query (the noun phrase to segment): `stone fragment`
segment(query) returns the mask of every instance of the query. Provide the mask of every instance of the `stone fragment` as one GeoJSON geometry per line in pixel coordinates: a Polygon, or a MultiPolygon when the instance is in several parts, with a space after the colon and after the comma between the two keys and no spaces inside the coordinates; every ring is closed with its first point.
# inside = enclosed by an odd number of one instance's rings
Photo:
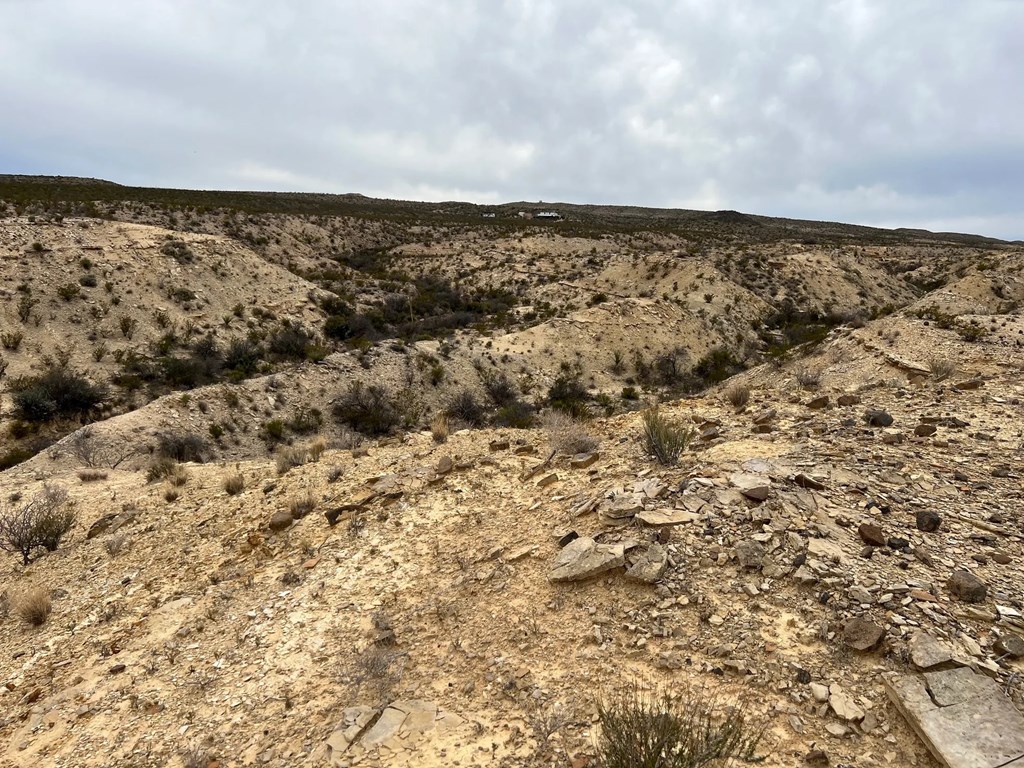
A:
{"type": "Polygon", "coordinates": [[[837,716],[843,720],[850,721],[859,721],[863,719],[865,715],[864,709],[858,705],[850,694],[838,684],[834,683],[829,686],[829,706],[837,716]]]}
{"type": "Polygon", "coordinates": [[[654,583],[661,579],[666,570],[668,557],[665,548],[656,543],[652,543],[633,563],[626,571],[625,577],[645,583],[654,583]]]}
{"type": "Polygon", "coordinates": [[[505,439],[494,439],[489,444],[489,451],[494,452],[508,450],[510,446],[509,440],[505,439]]]}
{"type": "Polygon", "coordinates": [[[1012,558],[1004,552],[998,551],[992,553],[992,560],[996,563],[1002,565],[1006,565],[1012,562],[1012,558]]]}
{"type": "Polygon", "coordinates": [[[624,565],[624,546],[599,544],[591,537],[580,537],[566,545],[558,554],[553,562],[549,577],[552,582],[563,582],[584,580],[624,565]]]}
{"type": "Polygon", "coordinates": [[[830,403],[830,397],[827,395],[819,395],[806,403],[806,407],[813,410],[820,410],[828,407],[830,403]]]}
{"type": "Polygon", "coordinates": [[[750,499],[757,501],[763,501],[768,498],[771,485],[771,481],[766,477],[750,473],[742,472],[738,472],[730,475],[730,482],[741,494],[750,499]]]}
{"type": "Polygon", "coordinates": [[[914,432],[915,436],[922,437],[929,437],[934,435],[938,428],[933,424],[920,424],[915,427],[914,432]]]}
{"type": "Polygon", "coordinates": [[[293,518],[290,512],[286,510],[279,510],[272,515],[268,523],[268,528],[275,532],[281,532],[291,526],[293,522],[293,518]]]}
{"type": "Polygon", "coordinates": [[[987,586],[979,578],[969,571],[965,570],[956,570],[949,578],[946,585],[948,591],[953,595],[964,602],[973,603],[983,602],[987,596],[987,586]]]}
{"type": "Polygon", "coordinates": [[[735,548],[737,559],[742,567],[747,568],[757,568],[761,567],[763,558],[765,554],[764,546],[760,543],[752,539],[748,539],[738,543],[735,548]]]}
{"type": "Polygon", "coordinates": [[[770,423],[776,416],[778,412],[774,409],[769,409],[762,411],[755,415],[752,420],[755,425],[765,425],[770,423]]]}
{"type": "Polygon", "coordinates": [[[570,461],[571,468],[576,469],[584,469],[588,468],[598,461],[600,454],[596,452],[592,452],[590,453],[584,453],[575,455],[570,461]]]}
{"type": "Polygon", "coordinates": [[[1014,659],[1024,657],[1024,639],[1015,634],[1006,634],[999,637],[994,644],[994,648],[999,654],[1008,656],[1014,659]]]}
{"type": "Polygon", "coordinates": [[[863,419],[870,427],[890,427],[893,423],[893,418],[890,414],[883,410],[877,409],[868,409],[864,415],[863,419]]]}
{"type": "Polygon", "coordinates": [[[825,490],[825,484],[814,478],[804,473],[799,473],[794,478],[794,482],[801,487],[813,490],[825,490]]]}
{"type": "Polygon", "coordinates": [[[685,510],[663,509],[657,510],[649,510],[641,511],[636,514],[635,519],[649,526],[672,526],[687,523],[691,523],[696,521],[700,518],[697,514],[685,510]]]}
{"type": "Polygon", "coordinates": [[[916,523],[917,529],[923,532],[932,533],[938,531],[941,525],[942,519],[940,514],[932,510],[918,510],[916,514],[916,523]]]}
{"type": "Polygon", "coordinates": [[[823,703],[829,702],[829,688],[823,684],[811,682],[809,686],[810,693],[816,702],[823,703]]]}
{"type": "Polygon", "coordinates": [[[438,475],[445,475],[451,472],[454,468],[454,462],[451,456],[445,455],[439,459],[434,471],[438,475]]]}
{"type": "Polygon", "coordinates": [[[844,627],[843,634],[845,645],[859,651],[868,651],[876,647],[881,640],[885,633],[884,629],[871,621],[860,617],[856,617],[849,620],[844,627]]]}
{"type": "Polygon", "coordinates": [[[917,631],[912,636],[909,643],[911,661],[917,669],[926,670],[952,660],[953,656],[951,649],[946,644],[924,631],[917,631]]]}
{"type": "Polygon", "coordinates": [[[859,404],[861,400],[860,396],[855,394],[843,394],[838,397],[837,401],[839,405],[844,407],[859,404]]]}
{"type": "Polygon", "coordinates": [[[553,484],[559,480],[557,473],[550,473],[543,476],[536,481],[536,487],[543,488],[553,484]]]}
{"type": "Polygon", "coordinates": [[[871,523],[862,523],[858,528],[858,533],[862,541],[869,545],[877,547],[885,546],[886,542],[886,536],[880,527],[871,523]]]}

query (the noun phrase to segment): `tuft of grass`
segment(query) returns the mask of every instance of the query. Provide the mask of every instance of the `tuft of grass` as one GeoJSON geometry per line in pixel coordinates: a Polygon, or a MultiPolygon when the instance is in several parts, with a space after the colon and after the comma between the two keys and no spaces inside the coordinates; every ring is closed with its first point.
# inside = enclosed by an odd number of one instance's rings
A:
{"type": "Polygon", "coordinates": [[[107,537],[104,541],[104,548],[110,557],[114,557],[124,550],[127,544],[128,540],[126,535],[122,533],[117,533],[107,537]]]}
{"type": "Polygon", "coordinates": [[[956,365],[954,361],[947,358],[931,358],[928,362],[928,367],[933,378],[939,381],[945,380],[956,373],[956,365]]]}
{"type": "Polygon", "coordinates": [[[223,482],[223,488],[227,494],[231,496],[236,495],[242,491],[245,485],[243,476],[239,473],[235,473],[225,478],[223,482]]]}
{"type": "Polygon", "coordinates": [[[816,389],[820,386],[822,379],[822,371],[805,365],[798,368],[795,373],[796,380],[802,388],[811,390],[816,389]]]}
{"type": "Polygon", "coordinates": [[[171,503],[175,501],[179,498],[180,494],[176,488],[172,487],[168,487],[165,491],[164,496],[165,501],[171,503]]]}
{"type": "Polygon", "coordinates": [[[28,589],[14,600],[13,606],[15,614],[29,625],[38,627],[45,623],[52,611],[52,603],[49,591],[42,587],[37,586],[28,589]]]}
{"type": "Polygon", "coordinates": [[[312,512],[315,508],[317,503],[315,496],[312,493],[308,492],[301,496],[293,497],[289,502],[289,511],[294,519],[300,519],[312,512]]]}
{"type": "Polygon", "coordinates": [[[751,392],[750,386],[743,384],[736,384],[727,389],[725,395],[727,400],[734,408],[739,409],[745,407],[749,401],[751,392]]]}
{"type": "Polygon", "coordinates": [[[106,480],[108,476],[107,472],[99,470],[90,469],[88,470],[82,470],[78,472],[79,479],[84,483],[106,480]]]}
{"type": "Polygon", "coordinates": [[[435,416],[431,422],[431,434],[435,443],[441,444],[446,442],[449,436],[450,430],[449,419],[446,413],[440,413],[435,416]]]}
{"type": "Polygon", "coordinates": [[[601,740],[598,748],[597,765],[601,768],[700,768],[704,766],[731,764],[731,760],[756,761],[756,752],[764,733],[764,725],[754,723],[740,706],[726,706],[719,695],[704,688],[686,691],[678,697],[665,692],[643,690],[635,683],[627,692],[615,698],[598,702],[598,717],[601,727],[601,740]]]}
{"type": "Polygon", "coordinates": [[[686,427],[669,420],[661,414],[657,406],[643,411],[642,417],[644,430],[643,434],[644,444],[647,452],[663,465],[668,466],[673,466],[677,464],[681,455],[695,436],[695,430],[686,427]]]}
{"type": "Polygon", "coordinates": [[[558,410],[553,410],[546,414],[543,420],[543,424],[548,436],[550,446],[558,453],[572,455],[591,452],[599,446],[599,440],[588,433],[580,422],[571,417],[568,413],[558,410]]]}

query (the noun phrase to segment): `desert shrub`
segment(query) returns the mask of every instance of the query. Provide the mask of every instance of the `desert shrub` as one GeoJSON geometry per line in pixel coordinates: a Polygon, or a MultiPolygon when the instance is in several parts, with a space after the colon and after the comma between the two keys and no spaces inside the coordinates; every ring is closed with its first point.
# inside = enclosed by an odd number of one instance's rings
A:
{"type": "Polygon", "coordinates": [[[397,402],[391,393],[381,385],[366,385],[356,380],[350,384],[348,389],[336,398],[332,412],[336,420],[363,434],[372,436],[388,434],[401,423],[401,414],[397,402]]]}
{"type": "Polygon", "coordinates": [[[0,344],[5,350],[12,351],[18,351],[24,338],[24,333],[20,331],[7,331],[5,332],[0,332],[0,344]]]}
{"type": "Polygon", "coordinates": [[[970,342],[975,342],[979,341],[987,335],[988,331],[980,325],[971,324],[963,324],[958,326],[957,330],[962,340],[970,342]]]}
{"type": "Polygon", "coordinates": [[[308,458],[308,451],[304,448],[296,446],[290,446],[280,449],[275,457],[277,475],[283,475],[294,468],[305,464],[308,458]]]}
{"type": "Polygon", "coordinates": [[[551,411],[544,416],[543,425],[547,433],[550,445],[557,453],[571,455],[591,452],[598,447],[599,441],[587,432],[582,424],[563,411],[551,411]]]}
{"type": "Polygon", "coordinates": [[[549,406],[578,418],[584,418],[589,415],[586,405],[589,395],[582,381],[582,370],[577,366],[563,365],[562,369],[549,389],[547,398],[549,406]]]}
{"type": "Polygon", "coordinates": [[[304,359],[307,355],[307,351],[314,343],[315,339],[301,324],[288,321],[284,321],[280,327],[274,331],[267,337],[266,344],[268,351],[273,355],[281,358],[294,359],[304,359]]]}
{"type": "Polygon", "coordinates": [[[738,409],[744,407],[749,402],[751,391],[749,386],[744,384],[735,384],[725,391],[725,396],[727,401],[734,407],[738,409]]]}
{"type": "Polygon", "coordinates": [[[485,410],[473,390],[466,388],[459,391],[448,400],[445,411],[449,418],[459,420],[473,426],[480,426],[485,420],[485,410]]]}
{"type": "Polygon", "coordinates": [[[157,454],[161,457],[171,459],[177,462],[194,462],[203,463],[204,455],[208,449],[208,442],[201,436],[193,433],[183,432],[166,432],[158,435],[157,454]]]}
{"type": "Polygon", "coordinates": [[[33,422],[45,422],[61,417],[82,416],[97,408],[103,401],[107,393],[105,388],[91,382],[82,375],[64,366],[52,365],[39,375],[18,377],[10,382],[17,418],[33,422]]]}
{"type": "Polygon", "coordinates": [[[180,263],[190,263],[195,260],[195,255],[184,241],[177,239],[170,239],[161,247],[160,251],[163,255],[170,256],[180,263]]]}
{"type": "Polygon", "coordinates": [[[98,279],[95,275],[90,273],[81,276],[78,281],[81,286],[90,288],[98,286],[98,279]]]}
{"type": "Polygon", "coordinates": [[[822,379],[822,370],[804,365],[798,367],[795,373],[795,377],[800,386],[805,389],[816,389],[820,386],[822,379]]]}
{"type": "Polygon", "coordinates": [[[236,495],[243,490],[245,485],[243,476],[239,473],[235,473],[226,477],[223,482],[222,486],[226,493],[231,496],[236,495]]]}
{"type": "Polygon", "coordinates": [[[166,502],[171,503],[175,501],[180,497],[180,493],[176,487],[171,486],[167,488],[164,493],[164,498],[166,502]]]}
{"type": "Polygon", "coordinates": [[[317,502],[315,496],[308,492],[303,495],[291,498],[289,502],[289,511],[294,519],[299,519],[304,517],[314,510],[317,502]]]}
{"type": "Polygon", "coordinates": [[[679,458],[695,435],[694,430],[672,422],[662,415],[656,406],[643,412],[642,416],[643,424],[643,441],[647,452],[665,466],[673,466],[678,463],[679,458]]]}
{"type": "Polygon", "coordinates": [[[494,373],[482,372],[481,377],[484,389],[492,405],[497,408],[507,405],[517,400],[519,394],[516,386],[505,372],[494,373]]]}
{"type": "Polygon", "coordinates": [[[623,387],[621,394],[621,399],[629,401],[635,401],[639,399],[639,393],[635,386],[630,385],[623,387]]]}
{"type": "Polygon", "coordinates": [[[598,703],[598,718],[601,725],[601,739],[598,749],[597,765],[601,768],[699,768],[710,765],[723,765],[734,759],[753,761],[764,730],[763,726],[754,724],[741,707],[725,707],[718,697],[704,689],[689,691],[676,698],[667,693],[648,692],[635,685],[627,693],[598,703]]]}
{"type": "Polygon", "coordinates": [[[261,359],[261,351],[258,344],[248,338],[234,338],[229,342],[224,354],[223,359],[224,367],[234,372],[238,376],[248,376],[256,372],[261,359]]]}
{"type": "Polygon", "coordinates": [[[13,600],[13,607],[15,614],[27,624],[38,627],[45,623],[52,611],[52,601],[49,591],[42,587],[37,586],[28,589],[13,600]]]}
{"type": "Polygon", "coordinates": [[[6,470],[30,459],[35,456],[37,452],[25,447],[18,446],[12,448],[0,455],[0,471],[6,470]]]}
{"type": "Polygon", "coordinates": [[[441,444],[446,442],[449,436],[450,430],[450,425],[448,416],[444,413],[440,413],[433,418],[430,426],[432,438],[435,443],[441,444]]]}
{"type": "Polygon", "coordinates": [[[223,426],[219,423],[210,423],[208,430],[211,436],[215,441],[220,440],[223,436],[225,430],[223,426]]]}
{"type": "Polygon", "coordinates": [[[178,470],[178,463],[173,458],[165,457],[159,457],[151,463],[147,469],[146,476],[148,482],[154,482],[172,475],[178,470]]]}
{"type": "Polygon", "coordinates": [[[321,428],[323,421],[323,416],[321,411],[316,408],[309,408],[302,406],[296,410],[292,417],[285,423],[288,429],[297,434],[303,435],[312,433],[317,431],[321,428]]]}
{"type": "Polygon", "coordinates": [[[126,315],[120,317],[118,322],[119,328],[124,338],[131,340],[138,326],[138,321],[134,318],[126,315]]]}
{"type": "Polygon", "coordinates": [[[0,512],[0,549],[21,554],[25,566],[30,562],[32,554],[37,548],[42,547],[49,551],[55,551],[62,540],[75,524],[77,517],[68,500],[67,491],[60,487],[47,485],[28,501],[16,507],[0,512]]]}
{"type": "Polygon", "coordinates": [[[60,298],[66,302],[69,302],[79,296],[81,291],[80,287],[77,284],[70,283],[60,285],[57,289],[57,293],[60,298]]]}
{"type": "Polygon", "coordinates": [[[928,362],[928,368],[934,378],[939,381],[945,380],[951,376],[956,372],[956,364],[952,359],[932,357],[928,362]]]}
{"type": "Polygon", "coordinates": [[[526,429],[532,427],[535,422],[535,410],[531,404],[517,398],[499,407],[493,421],[496,426],[526,429]]]}
{"type": "Polygon", "coordinates": [[[106,480],[108,476],[107,472],[94,469],[89,469],[87,470],[82,470],[77,473],[81,482],[85,483],[106,480]]]}
{"type": "Polygon", "coordinates": [[[721,382],[742,371],[744,366],[731,350],[717,346],[697,361],[690,373],[685,387],[691,391],[698,391],[710,386],[721,382]]]}

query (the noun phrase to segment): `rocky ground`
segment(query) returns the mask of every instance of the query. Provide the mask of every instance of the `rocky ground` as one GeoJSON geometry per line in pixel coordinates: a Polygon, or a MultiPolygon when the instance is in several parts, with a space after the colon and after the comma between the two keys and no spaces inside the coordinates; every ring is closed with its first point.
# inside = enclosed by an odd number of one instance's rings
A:
{"type": "MultiPolygon", "coordinates": [[[[116,470],[86,483],[74,470],[55,471],[46,481],[68,487],[81,521],[70,542],[24,568],[10,561],[6,592],[11,603],[32,584],[53,594],[53,613],[41,628],[28,627],[11,612],[0,624],[3,765],[585,765],[594,752],[596,700],[640,680],[663,687],[715,684],[766,720],[765,765],[935,765],[928,752],[885,696],[886,674],[952,664],[973,667],[995,679],[1014,701],[1020,696],[1021,638],[1020,399],[1024,393],[1012,346],[978,345],[980,365],[964,361],[945,381],[926,373],[915,348],[884,350],[857,338],[869,328],[832,338],[820,352],[820,379],[812,390],[800,387],[794,367],[755,369],[750,402],[737,412],[720,392],[663,406],[664,414],[695,426],[702,436],[674,469],[657,465],[642,451],[638,414],[596,420],[587,427],[601,444],[590,456],[549,456],[542,430],[460,431],[438,445],[426,431],[352,451],[332,450],[280,477],[269,460],[191,466],[171,502],[167,483],[148,483],[141,472],[116,470]],[[223,479],[238,472],[244,490],[228,496],[223,479]]],[[[15,468],[2,475],[3,493],[30,496],[41,484],[32,467],[15,468]]]]}

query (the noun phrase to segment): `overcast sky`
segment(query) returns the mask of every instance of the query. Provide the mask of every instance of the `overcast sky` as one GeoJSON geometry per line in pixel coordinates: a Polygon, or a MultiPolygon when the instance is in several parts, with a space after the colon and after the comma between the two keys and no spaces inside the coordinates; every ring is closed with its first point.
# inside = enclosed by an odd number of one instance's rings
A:
{"type": "Polygon", "coordinates": [[[1024,0],[301,0],[0,0],[0,172],[82,175],[147,186],[346,192],[420,200],[562,201],[741,210],[749,213],[974,232],[1024,239],[1024,0]]]}

